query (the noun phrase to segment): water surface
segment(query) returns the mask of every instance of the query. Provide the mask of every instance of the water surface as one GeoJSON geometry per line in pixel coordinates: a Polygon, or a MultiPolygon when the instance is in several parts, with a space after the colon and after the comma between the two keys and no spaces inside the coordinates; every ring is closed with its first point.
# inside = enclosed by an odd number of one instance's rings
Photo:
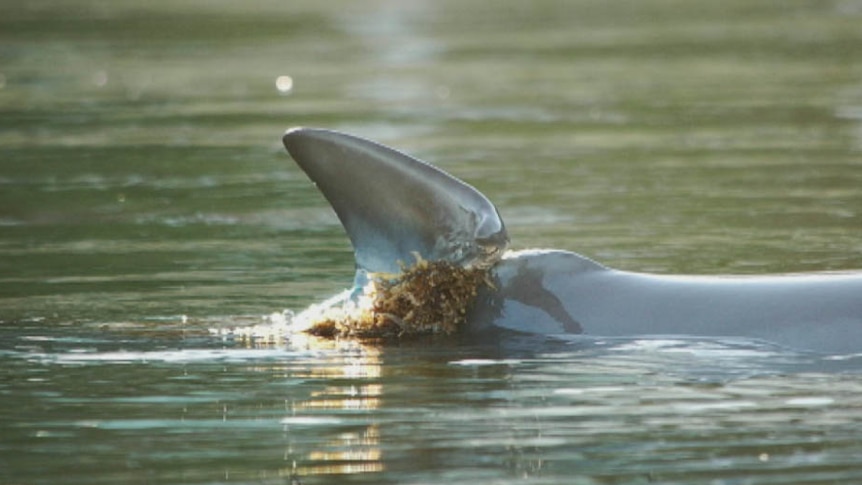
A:
{"type": "Polygon", "coordinates": [[[862,5],[854,0],[686,2],[675,1],[405,2],[115,2],[46,0],[4,3],[0,37],[0,481],[7,483],[661,483],[853,483],[862,481],[862,394],[858,357],[808,355],[753,342],[662,340],[536,342],[516,340],[485,345],[454,339],[389,346],[249,345],[211,335],[207,329],[252,324],[283,308],[300,309],[345,287],[353,275],[348,240],[324,200],[284,153],[279,136],[290,125],[322,126],[371,137],[429,160],[476,186],[497,204],[516,246],[572,249],[617,268],[672,273],[745,273],[862,269],[862,5]]]}

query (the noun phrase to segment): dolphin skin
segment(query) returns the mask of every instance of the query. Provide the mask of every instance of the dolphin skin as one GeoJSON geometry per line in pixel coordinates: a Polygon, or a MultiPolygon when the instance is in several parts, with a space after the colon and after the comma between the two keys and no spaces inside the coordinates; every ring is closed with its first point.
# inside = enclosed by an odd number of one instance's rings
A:
{"type": "MultiPolygon", "coordinates": [[[[359,137],[324,129],[292,128],[282,138],[288,152],[329,201],[346,230],[354,249],[357,267],[356,287],[362,285],[368,273],[394,273],[400,271],[399,262],[412,261],[416,254],[429,261],[446,260],[460,265],[489,264],[494,286],[482,289],[468,316],[468,331],[481,335],[500,330],[532,334],[583,334],[598,337],[640,337],[655,336],[758,339],[794,349],[836,354],[862,352],[862,272],[751,276],[691,276],[646,274],[612,269],[579,254],[560,250],[506,251],[508,238],[504,224],[495,206],[476,189],[435,167],[396,150],[359,137]]],[[[328,303],[343,301],[346,296],[338,296],[328,303]]]]}

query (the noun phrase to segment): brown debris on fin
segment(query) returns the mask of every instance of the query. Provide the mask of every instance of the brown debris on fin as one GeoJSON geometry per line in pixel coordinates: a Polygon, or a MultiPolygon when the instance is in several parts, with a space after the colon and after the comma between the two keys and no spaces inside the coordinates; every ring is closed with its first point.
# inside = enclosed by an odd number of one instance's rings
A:
{"type": "Polygon", "coordinates": [[[446,261],[427,261],[417,253],[412,253],[417,262],[409,267],[401,263],[402,270],[400,274],[372,274],[369,285],[359,304],[327,310],[306,329],[306,333],[325,338],[382,338],[386,339],[435,334],[453,335],[465,322],[467,313],[481,286],[493,287],[487,267],[465,267],[446,261]]]}

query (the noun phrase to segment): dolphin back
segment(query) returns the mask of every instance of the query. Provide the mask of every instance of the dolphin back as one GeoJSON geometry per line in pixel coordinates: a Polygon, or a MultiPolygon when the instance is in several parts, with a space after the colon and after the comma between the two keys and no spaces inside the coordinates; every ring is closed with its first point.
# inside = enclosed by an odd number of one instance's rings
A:
{"type": "Polygon", "coordinates": [[[398,273],[417,256],[430,261],[444,260],[464,266],[477,264],[490,269],[493,286],[482,289],[468,317],[468,327],[475,332],[505,330],[536,334],[585,334],[604,337],[664,336],[754,338],[802,349],[833,353],[862,352],[862,273],[743,277],[674,276],[644,274],[614,270],[575,253],[551,250],[532,250],[502,254],[509,241],[506,230],[495,206],[475,188],[424,162],[374,142],[335,131],[299,128],[288,130],[282,139],[289,153],[330,202],[352,242],[358,269],[354,291],[363,285],[367,273],[398,273]]]}
{"type": "Polygon", "coordinates": [[[692,276],[648,274],[615,270],[596,263],[578,254],[564,251],[525,251],[506,255],[494,269],[495,287],[482,292],[471,314],[471,330],[478,332],[499,328],[534,334],[582,334],[600,337],[637,337],[654,336],[758,339],[797,349],[831,353],[852,353],[862,351],[862,273],[774,275],[750,276],[692,276]]]}

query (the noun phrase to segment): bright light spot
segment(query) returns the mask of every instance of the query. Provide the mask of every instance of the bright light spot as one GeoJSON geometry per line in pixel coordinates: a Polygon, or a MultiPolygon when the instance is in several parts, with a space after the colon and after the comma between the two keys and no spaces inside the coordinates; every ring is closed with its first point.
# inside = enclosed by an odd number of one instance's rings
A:
{"type": "Polygon", "coordinates": [[[287,93],[291,91],[294,83],[292,77],[286,75],[282,75],[277,77],[275,84],[279,92],[283,93],[287,93]]]}
{"type": "Polygon", "coordinates": [[[800,398],[794,398],[786,400],[786,404],[792,406],[808,407],[810,406],[814,407],[819,406],[826,406],[830,405],[834,403],[834,399],[827,397],[804,397],[800,398]]]}
{"type": "Polygon", "coordinates": [[[93,81],[96,86],[101,88],[108,84],[108,75],[106,71],[101,70],[96,72],[93,76],[93,81]]]}
{"type": "Polygon", "coordinates": [[[761,453],[758,457],[759,461],[764,462],[765,462],[769,461],[770,457],[768,453],[761,453]]]}

